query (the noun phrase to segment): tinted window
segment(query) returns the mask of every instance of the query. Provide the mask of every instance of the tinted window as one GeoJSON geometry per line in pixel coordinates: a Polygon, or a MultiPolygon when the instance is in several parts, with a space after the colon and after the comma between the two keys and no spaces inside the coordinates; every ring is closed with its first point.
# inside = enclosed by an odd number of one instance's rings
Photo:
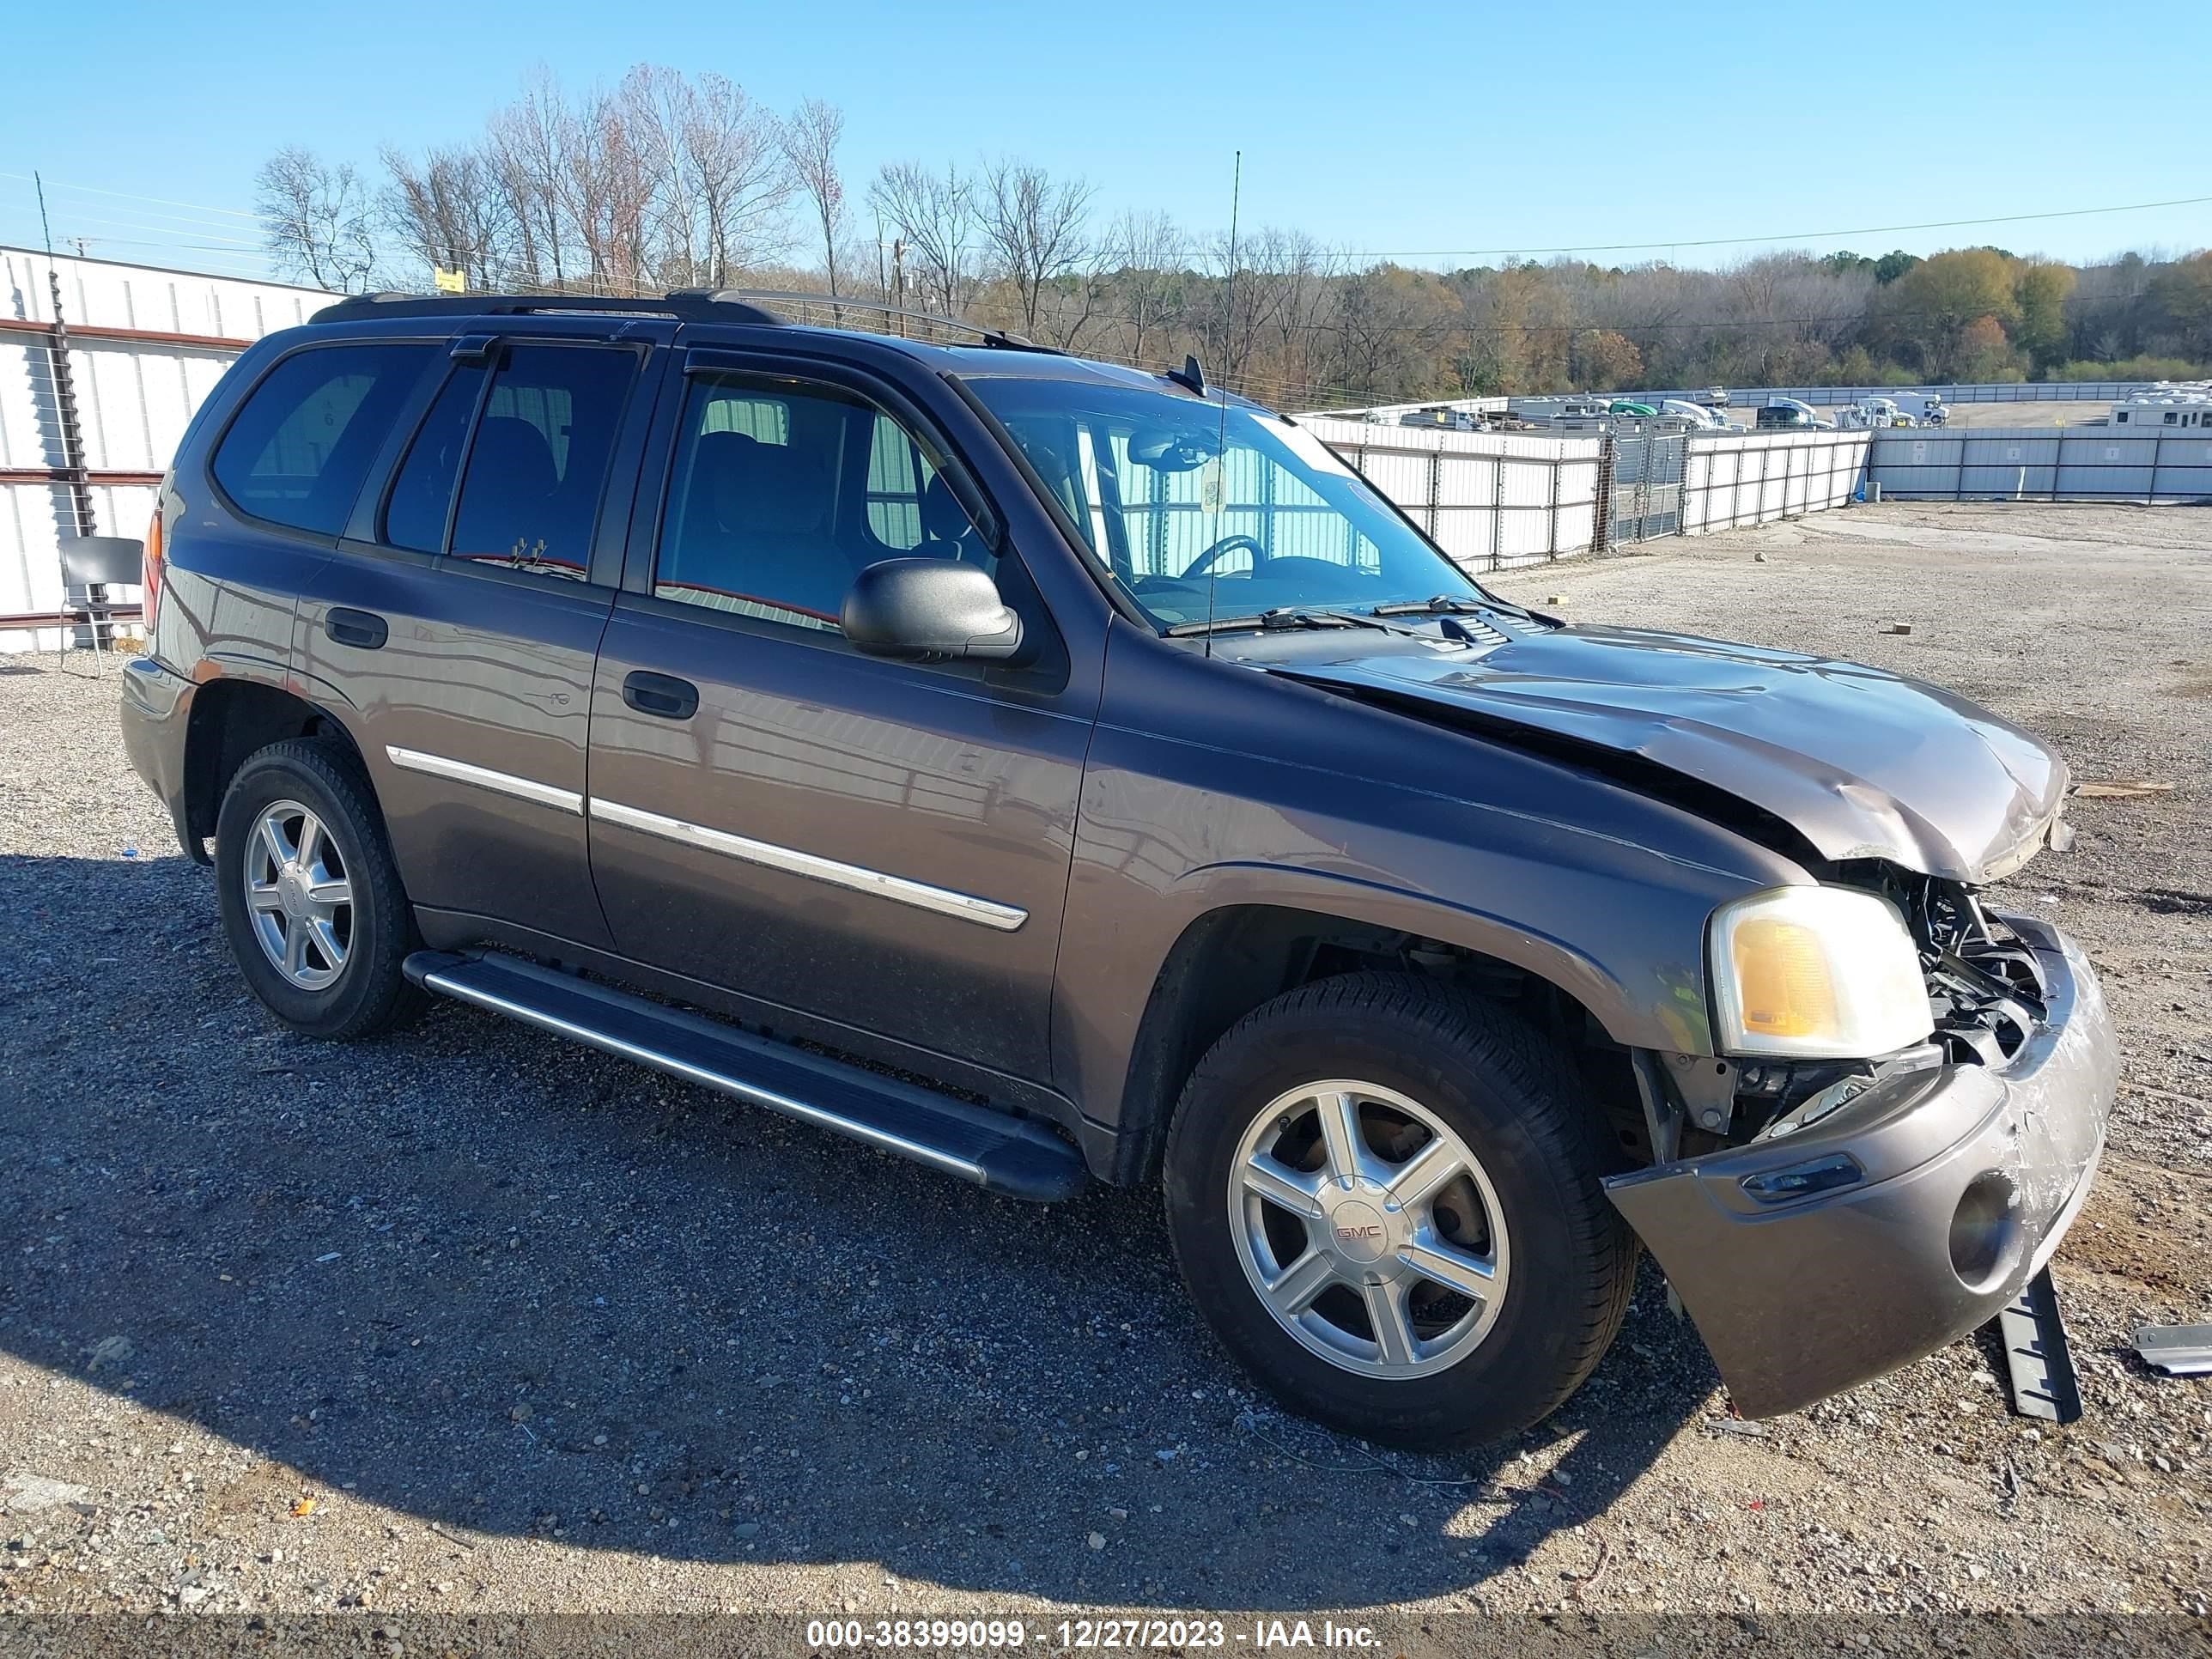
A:
{"type": "Polygon", "coordinates": [[[434,348],[418,344],[354,344],[308,349],[283,359],[252,391],[223,437],[210,465],[217,483],[239,508],[256,517],[321,534],[336,535],[342,530],[379,447],[402,400],[429,364],[434,348]]]}
{"type": "MultiPolygon", "coordinates": [[[[587,575],[591,543],[611,449],[639,359],[623,349],[524,345],[510,348],[495,377],[467,453],[451,550],[453,556],[579,580],[587,575]]],[[[426,491],[434,468],[426,459],[426,491]]]]}
{"type": "Polygon", "coordinates": [[[1145,388],[1023,376],[977,375],[967,383],[998,417],[1095,556],[1155,621],[1164,626],[1287,607],[1368,608],[1382,603],[1419,603],[1437,595],[1473,598],[1480,591],[1354,470],[1304,428],[1246,405],[1145,388]]]}
{"type": "Polygon", "coordinates": [[[482,390],[485,370],[480,364],[459,366],[440,392],[413,440],[387,501],[383,538],[393,546],[434,553],[442,550],[448,512],[471,420],[482,390]]]}
{"type": "Polygon", "coordinates": [[[895,421],[863,399],[834,388],[729,379],[695,380],[689,392],[671,500],[656,563],[654,592],[661,598],[817,629],[834,629],[845,594],[862,568],[901,555],[957,558],[994,567],[928,450],[895,421]]]}

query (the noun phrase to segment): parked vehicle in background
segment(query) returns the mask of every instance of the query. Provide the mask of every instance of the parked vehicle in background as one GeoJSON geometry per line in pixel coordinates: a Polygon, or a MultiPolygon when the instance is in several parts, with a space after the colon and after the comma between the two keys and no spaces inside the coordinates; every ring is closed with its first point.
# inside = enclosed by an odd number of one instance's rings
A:
{"type": "Polygon", "coordinates": [[[1757,413],[1755,423],[1758,429],[1794,428],[1835,428],[1837,422],[1797,399],[1774,395],[1757,413]]]}
{"type": "Polygon", "coordinates": [[[1608,403],[1607,412],[1613,416],[1644,419],[1655,417],[1658,411],[1653,405],[1632,400],[1617,399],[1608,403]]]}
{"type": "MultiPolygon", "coordinates": [[[[1982,894],[2063,836],[2068,769],[2050,746],[1958,697],[1880,670],[1650,631],[1565,623],[1490,595],[1310,431],[1202,381],[1082,361],[991,333],[951,347],[782,321],[770,296],[675,295],[664,300],[358,298],[250,347],[196,415],[161,489],[144,554],[149,649],[124,674],[124,742],[214,884],[238,971],[278,1022],[332,1041],[390,1030],[440,995],[629,1058],[1018,1199],[1066,1200],[1088,1180],[1158,1183],[1175,1253],[1198,1308],[1256,1379],[1297,1408],[1369,1437],[1430,1446],[1506,1435],[1546,1415],[1586,1378],[1618,1329],[1648,1244],[1747,1415],[1788,1411],[1911,1361],[1989,1319],[2041,1267],[2085,1199],[2118,1066],[2095,975],[2055,927],[1990,908],[1982,894]]],[[[862,1235],[879,1220],[859,1193],[836,1226],[862,1235]]],[[[775,1296],[775,1263],[730,1266],[775,1296]]]]}
{"type": "Polygon", "coordinates": [[[1710,407],[1724,408],[1730,406],[1730,397],[1726,387],[1716,386],[1710,387],[1698,396],[1696,400],[1710,407]]]}
{"type": "Polygon", "coordinates": [[[1948,419],[1948,408],[1938,392],[1901,390],[1893,394],[1893,400],[1898,410],[1917,424],[1929,426],[1942,426],[1948,419]]]}
{"type": "Polygon", "coordinates": [[[1839,427],[1857,429],[1885,429],[1914,425],[1913,418],[1901,411],[1896,402],[1889,398],[1869,396],[1838,410],[1834,422],[1839,427]]]}
{"type": "Polygon", "coordinates": [[[1669,398],[1662,400],[1658,411],[1661,417],[1680,420],[1696,430],[1726,433],[1745,431],[1744,428],[1724,418],[1712,407],[1687,400],[1669,398]]]}
{"type": "Polygon", "coordinates": [[[2161,430],[2212,428],[2212,389],[2201,383],[2161,384],[2112,404],[2108,419],[2111,425],[2161,430]]]}
{"type": "Polygon", "coordinates": [[[1406,412],[1399,417],[1399,425],[1438,430],[1473,431],[1480,429],[1483,423],[1475,415],[1468,411],[1455,410],[1446,405],[1437,405],[1406,412]]]}

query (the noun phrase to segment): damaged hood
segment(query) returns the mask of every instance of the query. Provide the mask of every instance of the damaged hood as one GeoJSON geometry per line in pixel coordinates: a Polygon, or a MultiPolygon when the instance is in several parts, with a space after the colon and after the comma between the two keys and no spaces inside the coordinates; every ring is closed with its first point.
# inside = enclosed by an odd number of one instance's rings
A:
{"type": "Polygon", "coordinates": [[[1462,650],[1393,650],[1368,635],[1359,653],[1269,664],[1277,671],[1316,684],[1431,704],[1480,726],[1522,729],[1640,759],[1725,792],[1789,823],[1829,860],[1880,858],[1928,875],[1980,884],[2012,872],[2041,845],[2061,806],[2069,774],[2050,746],[1980,708],[1938,688],[1869,666],[1668,633],[1581,625],[1539,630],[1516,618],[1502,622],[1503,642],[1462,650]]]}

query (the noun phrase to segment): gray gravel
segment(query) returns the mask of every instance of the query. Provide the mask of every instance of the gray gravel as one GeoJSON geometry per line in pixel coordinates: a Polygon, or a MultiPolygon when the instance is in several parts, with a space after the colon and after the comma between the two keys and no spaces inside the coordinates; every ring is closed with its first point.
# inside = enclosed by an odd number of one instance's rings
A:
{"type": "Polygon", "coordinates": [[[1662,555],[1516,573],[1499,586],[1581,617],[1672,625],[1858,657],[1941,679],[2055,737],[2081,775],[2171,781],[2170,795],[2078,805],[2078,849],[2035,863],[2005,896],[2075,930],[2100,964],[2124,1031],[2129,1085],[2101,1186],[2057,1266],[2089,1409],[2063,1431],[2010,1418],[1984,1351],[1972,1341],[1809,1412],[1753,1426],[1727,1419],[1708,1359],[1649,1272],[1620,1343],[1557,1419],[1508,1446],[1455,1460],[1388,1457],[1271,1410],[1213,1346],[1183,1301],[1149,1194],[1097,1191],[1052,1210],[1018,1206],[456,1006],[398,1037],[341,1049],[280,1033],[246,996],[220,941],[207,874],[187,863],[117,749],[113,685],[21,658],[0,668],[0,1610],[422,1613],[732,1610],[1058,1618],[1064,1610],[1352,1610],[1409,1649],[1451,1642],[1455,1613],[2206,1612],[2212,1389],[2148,1376],[2124,1346],[2137,1322],[2211,1317],[2212,860],[2207,823],[2212,519],[2184,509],[1884,507],[1672,546],[1662,555]]]}

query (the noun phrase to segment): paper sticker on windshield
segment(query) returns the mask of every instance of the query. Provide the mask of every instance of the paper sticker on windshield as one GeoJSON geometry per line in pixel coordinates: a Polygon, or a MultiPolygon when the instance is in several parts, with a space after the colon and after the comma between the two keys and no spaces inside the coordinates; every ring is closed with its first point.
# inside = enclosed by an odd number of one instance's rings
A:
{"type": "Polygon", "coordinates": [[[1199,470],[1197,478],[1199,506],[1202,514],[1211,516],[1217,516],[1223,511],[1224,490],[1224,471],[1222,457],[1215,456],[1206,462],[1199,470]]]}

